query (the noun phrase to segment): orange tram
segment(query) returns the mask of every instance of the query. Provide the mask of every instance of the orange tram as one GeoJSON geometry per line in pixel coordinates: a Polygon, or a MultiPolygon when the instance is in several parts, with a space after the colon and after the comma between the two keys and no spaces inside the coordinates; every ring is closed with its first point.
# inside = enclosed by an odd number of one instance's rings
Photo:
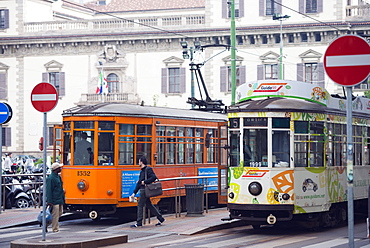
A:
{"type": "MultiPolygon", "coordinates": [[[[227,160],[224,150],[219,148],[227,144],[227,116],[219,113],[211,113],[194,110],[154,107],[116,103],[101,103],[96,105],[80,106],[63,111],[63,125],[59,127],[60,139],[55,142],[61,146],[61,161],[64,165],[62,173],[62,177],[66,193],[66,211],[87,216],[93,219],[98,219],[102,216],[113,214],[120,209],[136,206],[136,202],[129,202],[128,197],[133,192],[140,170],[138,159],[142,156],[146,156],[149,164],[154,170],[159,179],[212,175],[219,175],[218,170],[223,161],[227,160]]],[[[167,190],[162,196],[153,199],[161,210],[174,211],[176,190],[167,190]]],[[[166,180],[162,183],[164,190],[191,183],[198,183],[200,179],[186,179],[182,180],[166,180]]],[[[208,185],[216,185],[219,178],[213,178],[208,181],[208,185]]],[[[217,190],[211,190],[214,194],[217,202],[217,190]]],[[[185,190],[181,190],[181,194],[185,195],[185,190]]],[[[216,189],[216,186],[208,189],[216,189]]]]}

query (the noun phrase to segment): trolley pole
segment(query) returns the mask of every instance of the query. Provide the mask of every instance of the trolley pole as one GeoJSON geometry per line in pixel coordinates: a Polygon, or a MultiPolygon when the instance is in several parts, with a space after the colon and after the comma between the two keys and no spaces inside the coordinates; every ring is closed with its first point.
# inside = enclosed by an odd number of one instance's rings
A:
{"type": "Polygon", "coordinates": [[[349,248],[354,248],[354,209],[353,202],[354,198],[353,185],[353,154],[352,131],[352,86],[347,86],[346,89],[347,102],[346,106],[347,122],[347,130],[346,128],[347,134],[347,173],[348,203],[348,242],[349,248]]]}
{"type": "Polygon", "coordinates": [[[231,38],[230,36],[231,44],[231,90],[232,96],[231,105],[235,105],[236,85],[236,39],[235,20],[235,0],[232,0],[228,3],[230,4],[231,22],[231,38]]]}

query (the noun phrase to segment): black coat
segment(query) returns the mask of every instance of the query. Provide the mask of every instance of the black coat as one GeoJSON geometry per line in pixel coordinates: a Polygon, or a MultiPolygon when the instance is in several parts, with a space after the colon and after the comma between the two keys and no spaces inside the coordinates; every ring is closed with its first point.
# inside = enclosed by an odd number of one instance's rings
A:
{"type": "Polygon", "coordinates": [[[141,185],[143,184],[140,182],[144,181],[145,184],[149,184],[155,181],[157,178],[152,168],[148,166],[144,166],[146,167],[141,168],[140,175],[139,174],[139,179],[137,182],[134,192],[134,194],[138,194],[136,193],[141,189],[145,189],[145,185],[141,185]],[[145,175],[146,173],[147,175],[147,176],[145,175]]]}

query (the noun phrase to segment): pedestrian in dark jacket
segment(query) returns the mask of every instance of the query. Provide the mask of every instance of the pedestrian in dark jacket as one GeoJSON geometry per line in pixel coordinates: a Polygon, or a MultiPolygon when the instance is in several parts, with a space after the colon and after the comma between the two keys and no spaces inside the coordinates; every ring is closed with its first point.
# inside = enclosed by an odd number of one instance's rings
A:
{"type": "Polygon", "coordinates": [[[133,193],[130,197],[133,198],[139,191],[140,189],[140,196],[137,209],[137,223],[133,225],[130,226],[134,228],[143,226],[142,225],[143,217],[143,209],[145,205],[150,211],[152,213],[157,217],[158,221],[157,225],[155,226],[160,226],[165,220],[161,214],[159,212],[153,205],[151,202],[150,197],[146,197],[145,192],[145,185],[154,182],[157,178],[152,168],[148,166],[147,165],[147,161],[146,157],[141,157],[139,160],[139,164],[141,168],[139,179],[137,182],[135,189],[133,193]]]}
{"type": "Polygon", "coordinates": [[[65,196],[63,187],[63,183],[59,174],[62,170],[63,165],[58,163],[54,163],[53,165],[52,163],[52,173],[47,177],[46,184],[46,201],[48,205],[48,206],[52,206],[52,228],[53,232],[59,232],[59,219],[63,212],[63,206],[65,203],[65,196]]]}

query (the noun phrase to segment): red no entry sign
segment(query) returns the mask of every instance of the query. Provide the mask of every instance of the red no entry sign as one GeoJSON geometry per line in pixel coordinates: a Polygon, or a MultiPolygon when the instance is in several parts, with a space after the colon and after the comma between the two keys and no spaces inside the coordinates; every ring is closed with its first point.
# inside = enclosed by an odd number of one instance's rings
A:
{"type": "Polygon", "coordinates": [[[56,89],[52,84],[48,83],[39,83],[39,84],[35,86],[31,93],[31,101],[34,108],[40,112],[48,112],[52,110],[56,105],[58,101],[58,94],[56,89]]]}
{"type": "Polygon", "coordinates": [[[334,40],[327,49],[324,56],[324,67],[328,76],[335,82],[343,86],[352,86],[362,82],[369,76],[370,70],[370,47],[366,40],[359,36],[355,35],[345,35],[334,40]]]}

